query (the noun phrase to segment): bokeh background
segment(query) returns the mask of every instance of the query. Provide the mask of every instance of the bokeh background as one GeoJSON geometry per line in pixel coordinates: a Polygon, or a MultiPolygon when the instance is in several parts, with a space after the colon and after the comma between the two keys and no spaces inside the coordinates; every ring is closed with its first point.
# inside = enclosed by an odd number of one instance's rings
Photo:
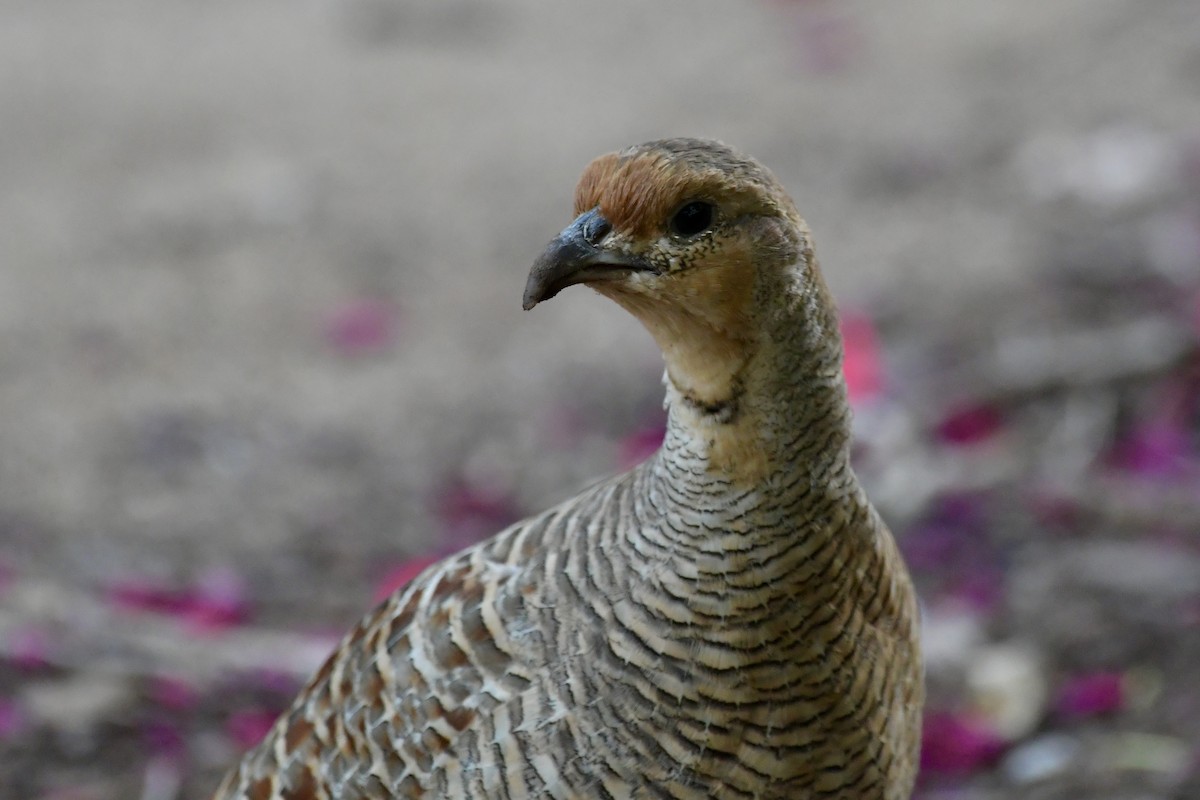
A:
{"type": "Polygon", "coordinates": [[[661,135],[715,135],[757,156],[777,172],[813,226],[824,266],[844,312],[861,472],[907,553],[925,602],[930,699],[921,798],[1197,798],[1200,789],[1200,6],[1193,0],[842,0],[569,4],[382,0],[58,0],[0,3],[0,798],[72,800],[203,798],[238,752],[254,742],[332,643],[377,597],[424,565],[647,455],[661,436],[661,361],[648,335],[616,308],[579,288],[525,314],[518,303],[530,261],[569,218],[574,179],[593,155],[661,135]]]}

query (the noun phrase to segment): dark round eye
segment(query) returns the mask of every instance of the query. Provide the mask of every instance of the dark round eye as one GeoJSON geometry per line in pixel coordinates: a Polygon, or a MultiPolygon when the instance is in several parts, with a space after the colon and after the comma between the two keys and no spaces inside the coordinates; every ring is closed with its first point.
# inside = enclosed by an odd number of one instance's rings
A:
{"type": "Polygon", "coordinates": [[[689,237],[697,235],[705,231],[712,225],[714,216],[714,208],[712,204],[701,201],[693,201],[685,204],[671,217],[669,225],[672,232],[680,236],[689,237]]]}

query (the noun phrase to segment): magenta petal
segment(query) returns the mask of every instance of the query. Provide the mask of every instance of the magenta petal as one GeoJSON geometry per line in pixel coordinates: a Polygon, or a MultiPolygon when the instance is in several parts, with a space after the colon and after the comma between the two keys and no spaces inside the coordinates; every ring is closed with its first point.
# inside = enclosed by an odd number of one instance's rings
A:
{"type": "Polygon", "coordinates": [[[877,398],[882,391],[884,383],[881,350],[873,321],[863,314],[843,313],[840,324],[845,350],[843,368],[851,403],[856,405],[877,398]]]}
{"type": "Polygon", "coordinates": [[[407,585],[410,581],[427,568],[439,560],[431,555],[407,560],[390,569],[378,583],[372,599],[377,603],[382,601],[407,585]]]}
{"type": "MultiPolygon", "coordinates": [[[[291,673],[281,670],[273,669],[269,670],[263,669],[255,672],[250,678],[250,685],[259,690],[278,695],[284,702],[289,701],[294,694],[301,688],[296,677],[291,673]]],[[[331,641],[331,648],[341,638],[340,631],[338,635],[329,637],[331,641]]]]}
{"type": "Polygon", "coordinates": [[[909,568],[917,572],[939,572],[958,559],[962,546],[961,536],[950,526],[933,523],[919,526],[909,531],[902,541],[901,547],[909,568]]]}
{"type": "Polygon", "coordinates": [[[922,771],[932,774],[953,775],[960,776],[972,773],[994,762],[1004,751],[1006,743],[1000,736],[981,721],[972,717],[944,712],[934,712],[926,716],[924,723],[920,761],[922,771]]]}
{"type": "Polygon", "coordinates": [[[374,354],[383,350],[392,343],[395,334],[396,310],[392,304],[375,299],[365,298],[348,302],[333,311],[325,323],[325,336],[327,341],[339,354],[352,357],[374,354]]]}
{"type": "Polygon", "coordinates": [[[1002,429],[1004,421],[1000,410],[991,405],[966,405],[953,410],[945,416],[937,426],[935,432],[938,439],[944,443],[959,446],[976,444],[988,440],[1002,429]]]}
{"type": "Polygon", "coordinates": [[[13,739],[22,734],[27,726],[27,719],[20,707],[15,701],[4,697],[0,697],[0,741],[13,739]]]}
{"type": "Polygon", "coordinates": [[[1055,708],[1061,716],[1069,718],[1083,718],[1119,711],[1125,704],[1124,680],[1122,673],[1110,672],[1102,672],[1073,677],[1060,687],[1055,703],[1055,708]]]}
{"type": "Polygon", "coordinates": [[[988,514],[987,499],[984,495],[968,493],[951,493],[938,498],[927,518],[915,524],[900,537],[900,546],[911,568],[918,571],[947,572],[952,566],[957,570],[964,565],[990,561],[992,557],[987,532],[988,514]]]}
{"type": "Polygon", "coordinates": [[[238,750],[246,750],[258,744],[271,729],[278,715],[261,709],[236,712],[230,716],[226,724],[226,733],[234,743],[238,750]]]}
{"type": "Polygon", "coordinates": [[[148,751],[158,755],[165,755],[175,757],[181,756],[186,750],[185,737],[177,725],[165,719],[156,719],[144,723],[141,727],[141,735],[148,751]]]}
{"type": "Polygon", "coordinates": [[[107,591],[108,601],[119,609],[135,611],[148,611],[169,614],[180,613],[186,609],[187,601],[184,593],[155,581],[134,578],[120,581],[111,585],[107,591]]]}
{"type": "Polygon", "coordinates": [[[25,626],[14,630],[10,633],[7,644],[9,662],[18,669],[25,672],[36,672],[46,669],[50,664],[50,656],[53,650],[50,634],[43,628],[32,626],[25,626]]]}
{"type": "Polygon", "coordinates": [[[971,564],[958,569],[958,574],[949,587],[950,594],[978,611],[989,612],[996,610],[1004,599],[1004,572],[990,565],[971,564]]]}
{"type": "Polygon", "coordinates": [[[1136,428],[1117,444],[1111,456],[1111,462],[1114,467],[1142,477],[1151,478],[1177,477],[1186,469],[1190,448],[1188,433],[1180,427],[1164,420],[1160,420],[1136,428]]]}
{"type": "Polygon", "coordinates": [[[247,588],[243,579],[234,570],[221,568],[210,571],[201,576],[186,599],[183,615],[194,629],[204,632],[217,632],[246,621],[250,617],[251,609],[247,588]]]}
{"type": "Polygon", "coordinates": [[[121,581],[110,586],[107,592],[108,600],[116,607],[124,610],[159,613],[181,618],[196,630],[202,632],[218,631],[246,620],[251,612],[243,580],[231,570],[217,569],[203,575],[192,588],[184,589],[169,587],[157,582],[138,579],[121,581]]]}
{"type": "Polygon", "coordinates": [[[618,461],[621,469],[629,469],[641,463],[653,455],[661,447],[666,431],[665,423],[660,422],[640,428],[621,439],[618,445],[618,461]]]}
{"type": "MultiPolygon", "coordinates": [[[[248,693],[260,698],[271,697],[261,701],[274,708],[274,700],[278,700],[281,708],[299,689],[297,678],[290,673],[280,669],[257,669],[230,675],[225,690],[234,693],[248,693]]],[[[340,637],[331,640],[331,645],[336,644],[340,637]]]]}
{"type": "Polygon", "coordinates": [[[441,492],[437,500],[438,514],[446,528],[446,532],[453,542],[473,542],[497,532],[522,516],[519,506],[511,495],[498,488],[465,481],[457,481],[441,492]]]}
{"type": "Polygon", "coordinates": [[[174,712],[182,712],[191,710],[199,704],[200,694],[193,685],[182,679],[161,676],[152,679],[146,692],[153,703],[163,709],[174,712]]]}

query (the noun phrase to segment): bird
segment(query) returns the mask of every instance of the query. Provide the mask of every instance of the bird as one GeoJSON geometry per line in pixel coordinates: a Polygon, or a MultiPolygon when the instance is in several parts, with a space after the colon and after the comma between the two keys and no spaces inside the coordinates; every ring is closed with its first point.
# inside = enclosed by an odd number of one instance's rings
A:
{"type": "Polygon", "coordinates": [[[344,639],[266,736],[226,777],[213,800],[283,800],[389,798],[719,798],[877,798],[901,800],[911,794],[918,763],[924,690],[916,593],[894,539],[852,469],[850,418],[836,308],[815,256],[810,231],[778,179],[752,157],[715,140],[672,137],[601,155],[586,167],[575,191],[574,219],[533,262],[522,302],[527,311],[573,285],[585,285],[629,311],[663,351],[667,428],[661,448],[647,460],[432,566],[368,614],[344,639]]]}

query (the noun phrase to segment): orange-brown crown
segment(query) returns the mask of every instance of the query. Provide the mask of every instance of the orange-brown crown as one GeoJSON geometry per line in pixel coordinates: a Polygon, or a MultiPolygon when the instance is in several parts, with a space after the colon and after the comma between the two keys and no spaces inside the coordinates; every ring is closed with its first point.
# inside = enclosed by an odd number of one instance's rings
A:
{"type": "Polygon", "coordinates": [[[697,199],[707,199],[715,202],[740,196],[763,210],[781,211],[780,198],[786,198],[775,178],[754,160],[717,141],[697,139],[669,139],[650,142],[596,158],[585,170],[576,189],[575,202],[576,215],[597,207],[614,229],[636,237],[652,234],[683,203],[697,199]]]}

